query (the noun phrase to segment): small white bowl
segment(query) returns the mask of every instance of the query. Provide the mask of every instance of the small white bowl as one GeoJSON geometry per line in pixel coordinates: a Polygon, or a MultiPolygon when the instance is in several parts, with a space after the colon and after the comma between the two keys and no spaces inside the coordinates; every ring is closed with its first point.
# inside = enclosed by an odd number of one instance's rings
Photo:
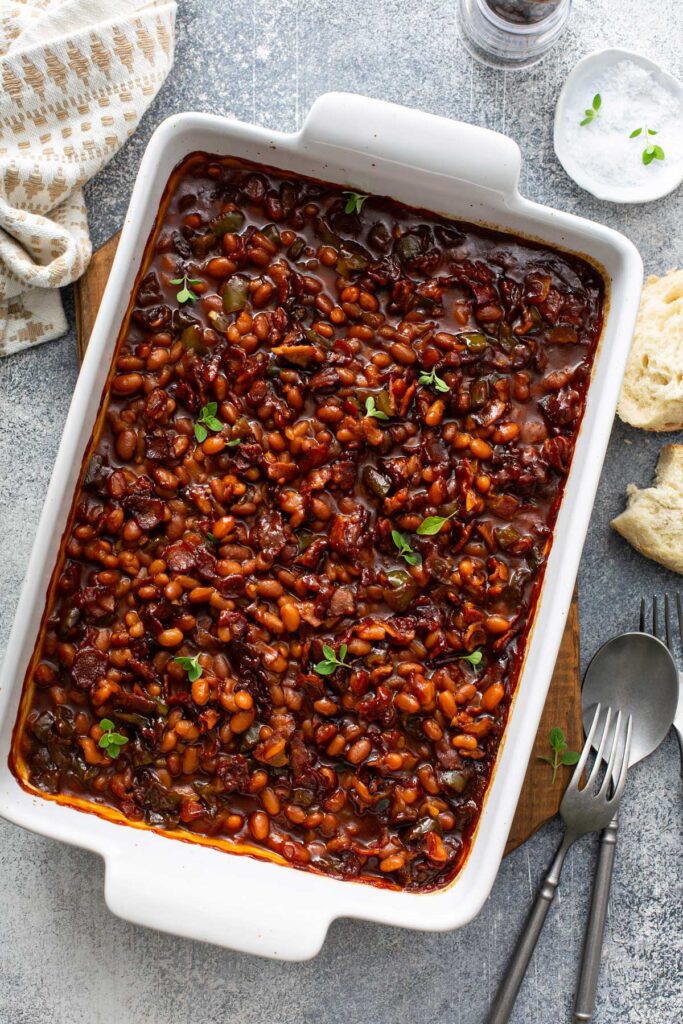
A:
{"type": "Polygon", "coordinates": [[[649,183],[634,185],[614,185],[592,175],[569,146],[565,131],[565,111],[567,106],[577,95],[588,96],[594,84],[608,67],[625,60],[629,60],[654,73],[662,87],[678,96],[683,105],[683,85],[675,78],[650,59],[630,50],[615,48],[609,48],[591,53],[576,64],[566,80],[557,102],[554,124],[554,147],[557,158],[566,172],[579,186],[600,199],[616,203],[643,203],[655,200],[667,195],[680,185],[683,180],[683,160],[679,159],[658,168],[658,173],[649,183]]]}

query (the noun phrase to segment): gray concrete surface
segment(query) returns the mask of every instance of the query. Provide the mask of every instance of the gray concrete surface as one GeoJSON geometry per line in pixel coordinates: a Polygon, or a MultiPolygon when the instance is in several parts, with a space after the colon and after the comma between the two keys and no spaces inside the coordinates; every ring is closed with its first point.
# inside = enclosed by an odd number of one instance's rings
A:
{"type": "MultiPolygon", "coordinates": [[[[480,1024],[533,893],[560,834],[558,822],[551,823],[504,863],[485,909],[469,927],[447,935],[422,934],[345,921],[334,924],[321,956],[304,966],[271,963],[133,927],[111,916],[102,901],[103,872],[99,858],[0,823],[0,1024],[295,1024],[480,1024]]],[[[566,72],[580,56],[607,44],[630,47],[659,60],[681,78],[681,0],[576,0],[571,22],[558,49],[530,72],[504,75],[473,64],[458,42],[454,0],[180,0],[176,64],[168,83],[145,117],[137,134],[87,189],[93,239],[99,245],[120,226],[142,150],[162,117],[187,108],[211,111],[287,130],[296,128],[315,96],[332,89],[354,90],[505,131],[520,143],[524,158],[522,189],[531,198],[605,222],[629,235],[641,250],[648,273],[681,264],[681,192],[645,207],[616,207],[594,200],[571,183],[554,158],[550,137],[554,103],[566,72]]],[[[653,757],[634,771],[627,790],[600,985],[596,1024],[673,1024],[683,1018],[683,867],[681,786],[676,745],[671,737],[653,757]]],[[[57,342],[0,362],[0,645],[3,650],[77,371],[73,332],[57,342]]],[[[630,480],[648,483],[663,439],[616,424],[580,572],[583,655],[635,620],[639,594],[676,589],[680,580],[636,555],[608,527],[630,480]]],[[[513,1016],[515,1024],[549,1024],[569,1020],[594,855],[594,844],[586,839],[570,852],[566,873],[513,1016]]]]}

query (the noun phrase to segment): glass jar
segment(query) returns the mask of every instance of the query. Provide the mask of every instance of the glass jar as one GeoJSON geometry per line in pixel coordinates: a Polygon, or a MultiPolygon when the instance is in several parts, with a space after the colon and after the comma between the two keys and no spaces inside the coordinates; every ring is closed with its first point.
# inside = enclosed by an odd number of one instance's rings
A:
{"type": "Polygon", "coordinates": [[[556,43],[563,29],[570,12],[571,0],[458,0],[459,22],[464,45],[475,58],[490,66],[501,68],[521,68],[530,66],[542,58],[556,43]]]}

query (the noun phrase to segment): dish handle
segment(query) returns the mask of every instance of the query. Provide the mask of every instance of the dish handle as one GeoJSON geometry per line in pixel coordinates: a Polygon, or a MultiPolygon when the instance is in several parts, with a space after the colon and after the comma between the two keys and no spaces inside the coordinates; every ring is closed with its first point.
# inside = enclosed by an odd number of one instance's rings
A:
{"type": "MultiPolygon", "coordinates": [[[[216,869],[201,859],[172,856],[154,846],[151,850],[143,844],[130,853],[117,853],[106,858],[105,901],[114,914],[133,923],[248,953],[282,960],[301,961],[315,956],[321,948],[333,916],[323,902],[303,898],[290,869],[261,863],[249,866],[260,868],[257,880],[238,879],[233,884],[230,872],[216,869]]],[[[211,851],[214,857],[225,858],[224,854],[211,851]]]]}
{"type": "Polygon", "coordinates": [[[385,171],[387,164],[394,163],[464,181],[471,185],[509,195],[517,192],[521,165],[521,154],[518,145],[509,137],[487,129],[378,100],[348,93],[327,93],[315,100],[302,126],[301,137],[308,149],[323,159],[330,149],[351,150],[377,159],[371,165],[380,164],[385,171]]]}

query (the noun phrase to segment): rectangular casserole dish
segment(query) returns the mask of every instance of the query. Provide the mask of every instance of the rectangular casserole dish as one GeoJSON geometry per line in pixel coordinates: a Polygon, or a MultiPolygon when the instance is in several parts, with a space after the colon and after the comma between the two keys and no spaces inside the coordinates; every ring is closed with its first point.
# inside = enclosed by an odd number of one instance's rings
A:
{"type": "Polygon", "coordinates": [[[473,918],[488,894],[500,861],[548,687],[568,608],[585,532],[609,434],[638,303],[642,269],[637,252],[627,240],[611,230],[523,200],[517,190],[521,154],[513,141],[492,132],[356,96],[332,94],[319,98],[298,134],[284,135],[206,115],[188,114],[169,119],[156,131],[143,158],[117,255],[72,403],[9,644],[0,693],[0,813],[15,823],[101,853],[106,862],[106,900],[112,911],[135,922],[254,953],[295,960],[313,956],[320,947],[329,924],[336,916],[356,917],[433,930],[456,927],[473,918]],[[203,845],[172,841],[147,830],[114,827],[114,823],[23,791],[9,770],[7,760],[23,677],[34,648],[46,592],[121,323],[165,183],[183,156],[198,150],[237,157],[336,182],[344,182],[449,216],[537,239],[553,247],[578,253],[600,266],[609,289],[603,334],[594,363],[585,411],[545,573],[544,584],[504,739],[468,861],[450,886],[436,892],[411,894],[349,883],[242,856],[229,856],[203,845]]]}

